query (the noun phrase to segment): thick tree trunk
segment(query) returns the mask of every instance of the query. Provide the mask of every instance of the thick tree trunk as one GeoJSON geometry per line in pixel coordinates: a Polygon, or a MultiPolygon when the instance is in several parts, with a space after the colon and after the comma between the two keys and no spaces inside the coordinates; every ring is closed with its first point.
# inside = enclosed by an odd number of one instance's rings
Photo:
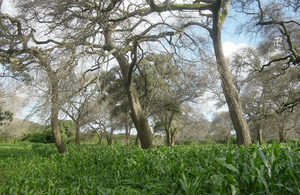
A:
{"type": "Polygon", "coordinates": [[[237,138],[237,145],[247,145],[251,143],[250,132],[245,118],[242,109],[240,97],[234,85],[230,71],[226,60],[224,56],[222,43],[221,38],[221,29],[229,10],[230,1],[226,1],[228,2],[223,5],[221,0],[218,0],[216,4],[215,8],[213,12],[213,27],[211,32],[211,36],[213,41],[214,50],[216,58],[217,63],[218,71],[220,75],[223,92],[225,96],[232,122],[236,132],[237,138]]]}
{"type": "Polygon", "coordinates": [[[135,143],[135,145],[141,145],[139,137],[139,134],[137,132],[135,143]]]}
{"type": "Polygon", "coordinates": [[[107,135],[107,143],[110,147],[112,144],[112,140],[113,142],[112,136],[109,132],[107,135]]]}
{"type": "Polygon", "coordinates": [[[52,91],[51,104],[52,102],[51,109],[51,123],[52,131],[55,143],[59,153],[64,153],[66,150],[66,148],[62,139],[61,136],[58,126],[58,115],[59,109],[58,90],[58,82],[52,80],[52,91]]]}
{"type": "Polygon", "coordinates": [[[135,126],[135,127],[139,133],[139,137],[141,144],[142,149],[146,149],[150,148],[153,144],[153,139],[151,130],[147,119],[142,110],[136,91],[135,87],[134,87],[132,82],[128,83],[125,83],[130,106],[131,110],[130,114],[135,126]]]}
{"type": "Polygon", "coordinates": [[[172,133],[171,134],[171,139],[170,146],[174,146],[175,144],[176,134],[177,134],[176,130],[172,133]]]}
{"type": "Polygon", "coordinates": [[[106,49],[107,50],[109,51],[114,49],[118,50],[113,53],[113,54],[117,61],[120,66],[122,75],[124,82],[128,98],[131,111],[130,115],[132,119],[136,129],[138,131],[139,137],[141,144],[142,149],[147,149],[153,146],[153,138],[151,130],[147,119],[142,110],[137,93],[132,81],[132,73],[130,70],[130,65],[128,60],[125,55],[121,53],[121,51],[115,47],[112,41],[111,36],[112,31],[108,28],[104,33],[105,37],[106,49]]]}

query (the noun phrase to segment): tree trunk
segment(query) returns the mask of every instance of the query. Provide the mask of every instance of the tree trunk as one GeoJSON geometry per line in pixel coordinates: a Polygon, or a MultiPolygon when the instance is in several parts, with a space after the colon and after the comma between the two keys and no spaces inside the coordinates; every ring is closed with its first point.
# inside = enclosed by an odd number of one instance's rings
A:
{"type": "Polygon", "coordinates": [[[139,134],[137,132],[135,143],[135,145],[141,145],[139,137],[139,134]]]}
{"type": "Polygon", "coordinates": [[[226,141],[228,147],[230,143],[231,132],[229,131],[226,137],[226,141]]]}
{"type": "Polygon", "coordinates": [[[168,146],[171,146],[171,136],[170,138],[171,134],[170,136],[170,131],[168,127],[165,127],[166,138],[166,142],[168,146]]]}
{"type": "Polygon", "coordinates": [[[75,123],[75,131],[76,129],[75,136],[75,141],[76,145],[80,145],[80,128],[78,123],[76,121],[75,123]]]}
{"type": "Polygon", "coordinates": [[[51,83],[52,91],[51,104],[52,102],[51,109],[51,123],[52,131],[55,143],[59,153],[64,153],[66,150],[66,148],[62,139],[61,136],[58,126],[58,115],[59,109],[58,90],[58,81],[53,81],[52,79],[51,83]]]}
{"type": "Polygon", "coordinates": [[[100,134],[95,128],[94,130],[97,135],[99,142],[100,147],[102,144],[102,131],[100,131],[100,134]]]}
{"type": "Polygon", "coordinates": [[[175,145],[175,141],[178,130],[175,128],[174,129],[172,132],[172,128],[167,128],[165,129],[166,137],[166,142],[168,146],[173,146],[175,145]]]}
{"type": "Polygon", "coordinates": [[[218,71],[220,75],[223,91],[229,110],[233,125],[235,129],[237,137],[237,143],[240,147],[240,145],[247,145],[251,143],[250,132],[245,118],[242,109],[241,103],[240,96],[235,87],[232,78],[227,62],[224,56],[222,43],[221,38],[221,29],[229,10],[230,1],[224,1],[224,5],[222,5],[223,1],[222,0],[218,0],[215,7],[213,11],[213,27],[211,32],[211,36],[213,41],[214,50],[216,58],[217,63],[218,71]]]}
{"type": "Polygon", "coordinates": [[[110,133],[108,133],[107,136],[107,143],[110,147],[112,144],[112,137],[110,133]]]}
{"type": "Polygon", "coordinates": [[[130,145],[130,130],[128,125],[125,121],[125,133],[126,145],[130,145]]]}
{"type": "Polygon", "coordinates": [[[279,126],[279,142],[282,143],[286,142],[286,137],[287,131],[285,129],[285,124],[284,120],[281,120],[279,126]]]}
{"type": "Polygon", "coordinates": [[[177,133],[177,130],[173,130],[175,131],[171,133],[171,139],[170,146],[174,146],[175,145],[175,141],[177,133]]]}
{"type": "Polygon", "coordinates": [[[257,137],[259,144],[259,145],[263,144],[263,140],[262,131],[261,125],[260,124],[257,128],[257,137]]]}
{"type": "Polygon", "coordinates": [[[112,30],[109,26],[105,31],[104,33],[105,37],[105,41],[106,47],[104,48],[108,51],[115,49],[117,50],[113,53],[113,55],[116,59],[121,69],[121,71],[128,98],[131,111],[130,115],[138,132],[140,141],[141,142],[141,146],[143,149],[147,149],[151,147],[153,144],[153,138],[151,130],[147,119],[142,110],[137,93],[132,81],[132,73],[130,70],[130,65],[128,60],[124,54],[118,49],[115,47],[111,38],[112,30]]]}
{"type": "Polygon", "coordinates": [[[150,148],[153,144],[153,138],[151,130],[147,119],[142,110],[136,91],[135,87],[134,87],[132,82],[128,83],[125,83],[125,85],[128,97],[131,110],[130,114],[135,126],[135,127],[139,133],[139,137],[141,144],[142,149],[146,149],[150,148]]]}

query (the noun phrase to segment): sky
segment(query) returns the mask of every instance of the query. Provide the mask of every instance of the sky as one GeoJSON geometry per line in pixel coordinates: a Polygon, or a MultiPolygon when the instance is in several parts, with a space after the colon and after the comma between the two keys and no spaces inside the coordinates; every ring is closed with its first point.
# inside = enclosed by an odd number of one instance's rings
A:
{"type": "MultiPolygon", "coordinates": [[[[234,14],[232,10],[231,10],[230,14],[225,22],[222,33],[223,49],[225,56],[225,57],[229,57],[236,51],[243,47],[255,44],[255,40],[251,39],[247,36],[243,34],[239,35],[235,32],[235,30],[237,26],[237,18],[234,17],[234,14]]],[[[227,106],[223,106],[223,107],[217,110],[215,106],[214,105],[215,101],[207,101],[202,104],[199,104],[199,106],[205,116],[210,120],[211,120],[213,115],[215,112],[224,111],[228,110],[227,106]]],[[[15,9],[11,6],[11,0],[3,0],[2,9],[5,13],[6,12],[11,15],[15,15],[16,13],[15,9]]],[[[28,113],[28,108],[23,108],[25,109],[21,109],[14,115],[18,118],[25,118],[27,113],[28,113]]],[[[243,18],[239,18],[239,20],[243,20],[243,18]]]]}

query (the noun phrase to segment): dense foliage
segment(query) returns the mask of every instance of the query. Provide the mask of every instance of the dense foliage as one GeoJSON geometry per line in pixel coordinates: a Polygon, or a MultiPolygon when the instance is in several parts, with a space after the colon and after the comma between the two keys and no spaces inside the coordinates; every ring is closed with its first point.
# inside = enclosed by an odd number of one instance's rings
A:
{"type": "MultiPolygon", "coordinates": [[[[29,132],[23,136],[22,141],[26,141],[38,143],[54,143],[54,139],[51,128],[51,125],[48,125],[46,128],[42,126],[35,124],[35,126],[33,126],[33,125],[29,127],[29,132]]],[[[72,141],[74,140],[75,128],[74,122],[73,122],[69,120],[59,120],[58,124],[60,132],[64,140],[65,140],[68,142],[72,141]]]]}
{"type": "Polygon", "coordinates": [[[0,108],[0,125],[2,125],[2,121],[7,120],[12,121],[13,117],[13,113],[9,111],[3,111],[1,107],[0,108]]]}
{"type": "Polygon", "coordinates": [[[160,147],[150,150],[145,150],[132,146],[127,147],[119,145],[111,146],[84,145],[78,146],[70,145],[67,152],[63,155],[58,154],[54,145],[42,144],[25,145],[21,148],[3,147],[6,145],[0,145],[0,194],[212,194],[299,194],[300,168],[300,143],[279,144],[275,143],[259,146],[255,145],[239,148],[235,146],[215,145],[198,145],[167,147],[160,147]]]}

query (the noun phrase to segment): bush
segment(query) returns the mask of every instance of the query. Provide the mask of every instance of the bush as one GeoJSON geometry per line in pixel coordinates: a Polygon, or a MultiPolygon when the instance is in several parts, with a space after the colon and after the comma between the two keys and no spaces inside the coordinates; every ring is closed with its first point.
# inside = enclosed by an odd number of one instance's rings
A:
{"type": "Polygon", "coordinates": [[[52,133],[52,131],[50,130],[46,130],[44,131],[39,131],[31,132],[24,137],[23,136],[22,141],[27,141],[37,143],[54,143],[54,139],[52,133]]]}

